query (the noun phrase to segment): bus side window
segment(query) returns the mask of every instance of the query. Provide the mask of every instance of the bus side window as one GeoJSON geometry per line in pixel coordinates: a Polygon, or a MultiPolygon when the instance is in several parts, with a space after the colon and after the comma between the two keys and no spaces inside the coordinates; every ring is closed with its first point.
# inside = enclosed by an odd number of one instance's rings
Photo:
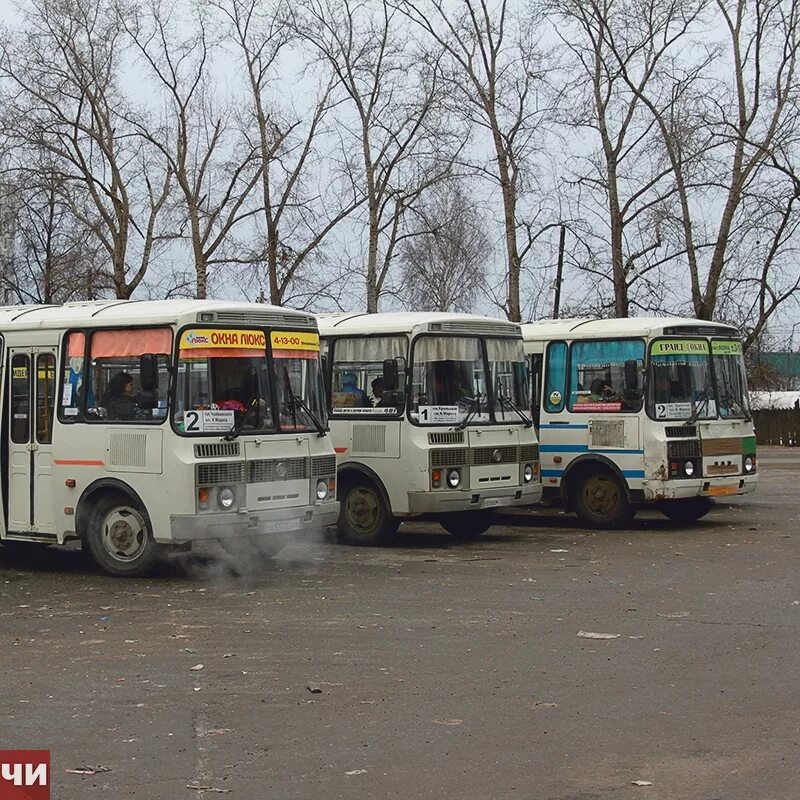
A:
{"type": "MultiPolygon", "coordinates": [[[[82,394],[84,390],[85,364],[85,333],[78,331],[70,331],[66,338],[63,371],[63,380],[60,391],[60,419],[65,422],[75,422],[80,413],[82,394]]],[[[93,398],[89,396],[87,405],[94,405],[93,398]]]]}
{"type": "Polygon", "coordinates": [[[543,354],[532,354],[529,358],[531,410],[534,423],[538,428],[540,421],[542,397],[542,378],[543,354]]]}
{"type": "Polygon", "coordinates": [[[563,411],[565,403],[567,368],[567,345],[564,341],[550,342],[547,348],[546,376],[544,386],[544,410],[549,413],[558,413],[563,411]]]}
{"type": "Polygon", "coordinates": [[[15,354],[11,362],[11,386],[10,390],[11,396],[11,442],[16,443],[27,443],[29,439],[30,401],[30,361],[28,356],[23,354],[15,354]]]}
{"type": "Polygon", "coordinates": [[[44,444],[52,444],[52,434],[55,405],[55,385],[56,367],[55,356],[51,354],[40,354],[37,358],[36,389],[36,426],[37,442],[44,444]]]}

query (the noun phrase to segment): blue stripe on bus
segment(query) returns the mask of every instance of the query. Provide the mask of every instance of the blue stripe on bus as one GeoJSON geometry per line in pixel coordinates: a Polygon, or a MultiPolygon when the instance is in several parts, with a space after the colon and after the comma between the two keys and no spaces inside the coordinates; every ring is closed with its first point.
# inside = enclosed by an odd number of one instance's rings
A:
{"type": "Polygon", "coordinates": [[[560,428],[583,429],[588,429],[588,424],[573,423],[565,422],[548,422],[547,425],[552,428],[560,428]]]}
{"type": "MultiPolygon", "coordinates": [[[[645,476],[645,470],[621,470],[622,475],[627,478],[638,478],[643,479],[645,476]]],[[[544,469],[541,471],[542,477],[563,477],[564,469],[544,469]]]]}
{"type": "MultiPolygon", "coordinates": [[[[589,445],[573,444],[540,444],[540,452],[590,452],[589,445]]],[[[632,454],[643,455],[644,451],[640,449],[621,449],[599,448],[592,448],[591,452],[599,453],[620,454],[632,454]]]]}

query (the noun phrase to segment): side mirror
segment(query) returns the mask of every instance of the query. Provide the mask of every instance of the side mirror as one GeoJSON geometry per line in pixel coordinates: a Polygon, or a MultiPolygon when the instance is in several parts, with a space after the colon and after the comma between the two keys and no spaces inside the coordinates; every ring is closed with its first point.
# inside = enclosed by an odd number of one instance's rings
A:
{"type": "Polygon", "coordinates": [[[405,399],[404,394],[401,390],[390,390],[382,392],[381,405],[385,408],[394,408],[401,410],[403,407],[405,399]]]}
{"type": "Polygon", "coordinates": [[[140,356],[140,383],[142,392],[154,392],[158,387],[159,380],[158,361],[157,355],[153,354],[144,354],[140,356]]]}
{"type": "Polygon", "coordinates": [[[388,359],[383,361],[383,372],[384,392],[392,392],[397,390],[399,382],[399,374],[398,365],[396,361],[392,359],[388,359]]]}
{"type": "Polygon", "coordinates": [[[624,379],[625,389],[633,393],[638,393],[639,385],[639,375],[638,362],[634,359],[624,361],[624,379]]]}

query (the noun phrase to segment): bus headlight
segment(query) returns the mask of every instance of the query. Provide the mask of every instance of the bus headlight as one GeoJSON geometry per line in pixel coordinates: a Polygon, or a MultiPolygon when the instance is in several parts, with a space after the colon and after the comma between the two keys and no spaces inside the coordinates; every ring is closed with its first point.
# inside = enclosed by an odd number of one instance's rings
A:
{"type": "Polygon", "coordinates": [[[328,495],[329,490],[327,481],[323,480],[319,480],[316,485],[316,495],[318,500],[322,501],[326,499],[328,495]]]}
{"type": "Polygon", "coordinates": [[[227,510],[233,506],[235,499],[235,493],[230,487],[223,487],[219,490],[217,499],[220,507],[227,510]]]}
{"type": "Polygon", "coordinates": [[[685,475],[690,478],[694,475],[695,469],[693,461],[686,461],[683,466],[683,470],[685,475]]]}
{"type": "Polygon", "coordinates": [[[755,471],[756,463],[755,458],[749,455],[744,458],[744,473],[751,473],[755,471]]]}
{"type": "Polygon", "coordinates": [[[458,488],[461,482],[461,476],[460,471],[456,469],[453,469],[447,472],[447,482],[449,487],[453,489],[458,488]]]}
{"type": "Polygon", "coordinates": [[[523,478],[525,483],[529,483],[533,480],[534,474],[534,470],[531,464],[525,464],[523,472],[523,478]]]}

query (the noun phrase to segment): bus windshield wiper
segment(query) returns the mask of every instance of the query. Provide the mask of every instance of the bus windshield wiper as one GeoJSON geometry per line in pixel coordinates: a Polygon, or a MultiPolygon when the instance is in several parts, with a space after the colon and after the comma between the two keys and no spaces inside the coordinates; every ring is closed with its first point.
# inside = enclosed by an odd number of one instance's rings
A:
{"type": "Polygon", "coordinates": [[[500,405],[500,409],[503,410],[504,406],[508,406],[512,410],[522,419],[526,428],[532,427],[533,423],[531,419],[525,415],[517,405],[511,398],[501,394],[497,394],[497,398],[500,405]]]}
{"type": "Polygon", "coordinates": [[[241,416],[238,421],[236,421],[224,438],[225,441],[233,441],[240,435],[249,411],[258,404],[260,398],[256,395],[253,395],[248,402],[245,411],[241,412],[241,416]]]}
{"type": "Polygon", "coordinates": [[[703,398],[695,408],[694,412],[684,422],[685,425],[694,425],[698,420],[702,412],[709,403],[709,395],[707,390],[703,398]]]}
{"type": "Polygon", "coordinates": [[[313,423],[320,437],[326,436],[326,431],[320,420],[316,416],[304,400],[300,397],[294,394],[290,388],[290,402],[293,406],[295,405],[306,413],[313,423]]]}
{"type": "Polygon", "coordinates": [[[470,409],[463,420],[455,427],[455,430],[463,430],[476,415],[481,412],[481,400],[482,396],[479,392],[474,398],[471,398],[470,409]]]}

